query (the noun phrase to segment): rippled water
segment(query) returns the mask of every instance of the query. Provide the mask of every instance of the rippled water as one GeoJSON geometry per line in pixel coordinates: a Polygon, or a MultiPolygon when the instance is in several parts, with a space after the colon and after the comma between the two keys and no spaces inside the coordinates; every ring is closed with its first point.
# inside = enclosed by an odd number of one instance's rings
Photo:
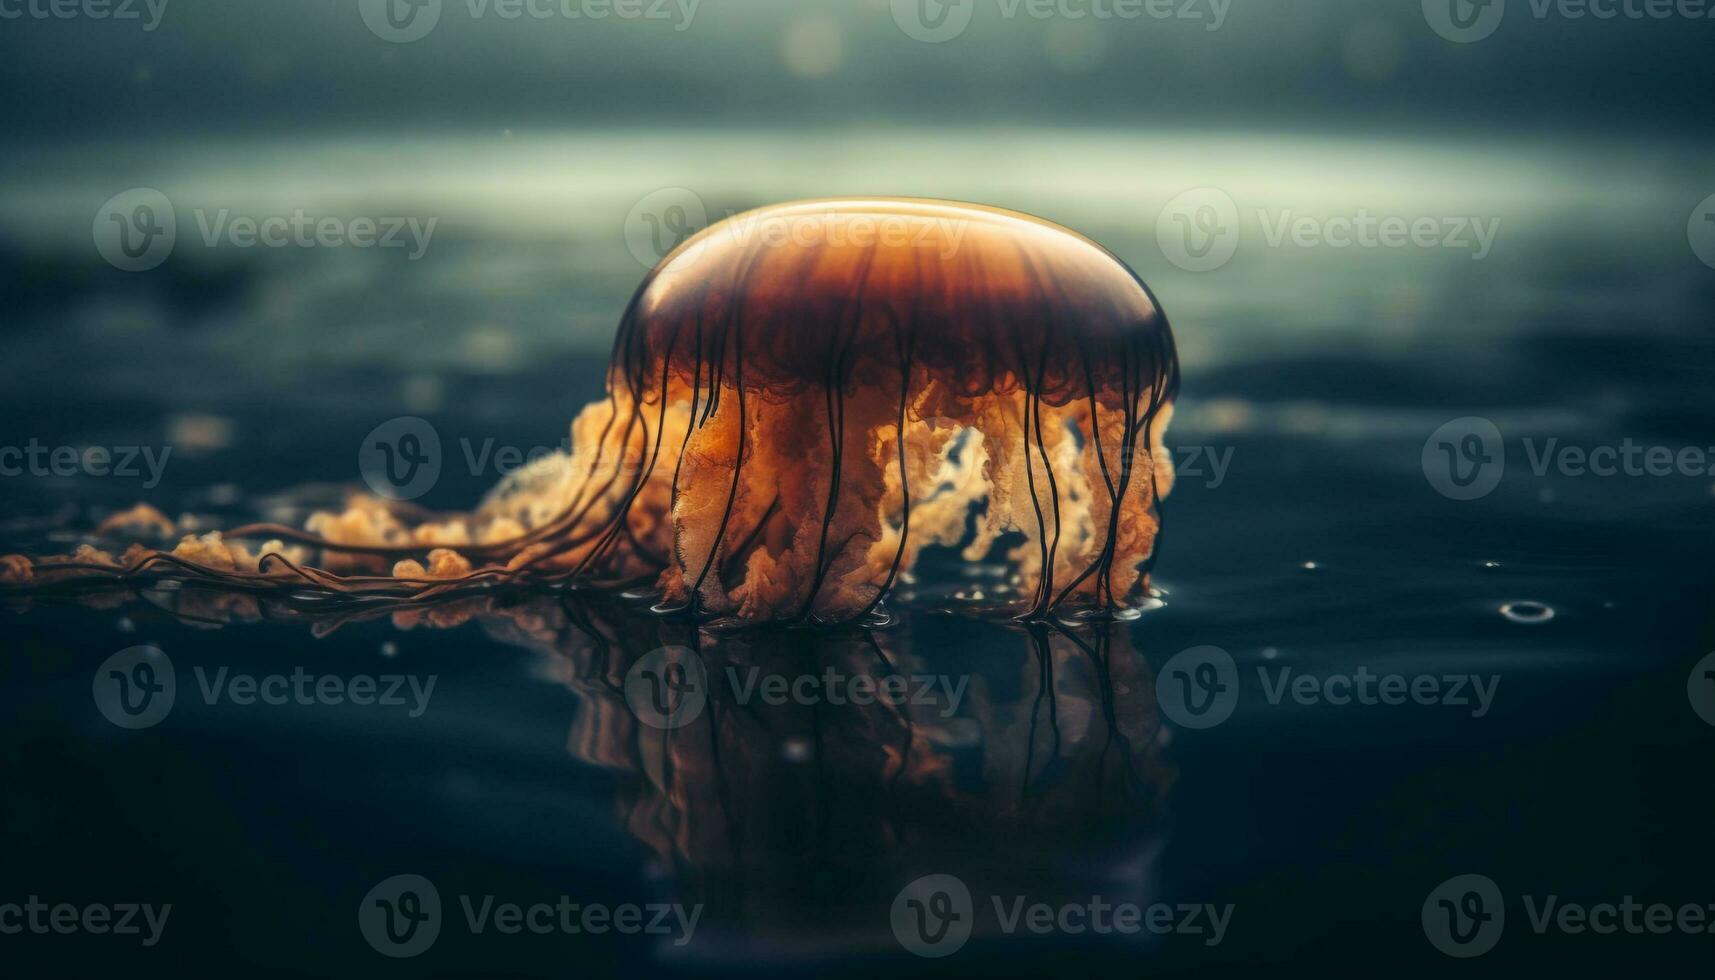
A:
{"type": "MultiPolygon", "coordinates": [[[[316,976],[359,965],[420,975],[562,975],[652,969],[746,973],[772,967],[923,972],[891,927],[900,890],[925,874],[956,875],[976,902],[975,934],[949,965],[969,975],[1042,975],[1076,949],[1116,976],[1258,968],[1308,958],[1339,974],[1444,969],[1420,918],[1427,895],[1456,874],[1486,874],[1510,897],[1505,939],[1482,963],[1650,964],[1707,952],[1709,936],[1628,937],[1630,944],[1533,933],[1517,896],[1715,902],[1707,759],[1715,734],[1696,712],[1698,662],[1710,649],[1715,478],[1708,473],[1600,477],[1532,463],[1561,447],[1715,447],[1715,276],[1686,247],[1686,217],[1707,191],[1694,149],[984,132],[853,136],[848,143],[656,133],[255,147],[170,145],[128,158],[86,152],[29,156],[0,198],[10,328],[0,342],[8,444],[173,447],[160,482],[80,476],[0,478],[6,541],[70,544],[69,531],[142,498],[217,526],[249,513],[289,517],[357,482],[358,440],[383,420],[412,413],[435,423],[450,461],[425,505],[466,506],[499,476],[491,449],[559,446],[572,413],[598,393],[609,333],[643,268],[626,241],[627,212],[663,186],[694,190],[712,217],[763,202],[852,190],[946,196],[1020,207],[1083,230],[1130,262],[1163,299],[1185,355],[1185,393],[1171,435],[1182,477],[1168,504],[1158,610],[1104,630],[1045,631],[917,613],[871,633],[698,634],[629,606],[547,597],[407,624],[279,617],[186,590],[92,606],[42,604],[6,614],[4,762],[7,893],[175,905],[157,953],[316,976]],[[920,705],[766,705],[719,685],[695,722],[667,732],[640,722],[625,680],[662,646],[690,647],[717,681],[761,674],[945,678],[920,705]],[[436,216],[436,236],[419,261],[388,251],[205,247],[193,212],[284,213],[436,216]],[[989,900],[1084,901],[1096,893],[1113,902],[1231,905],[1225,935],[1005,937],[989,900]],[[508,902],[700,903],[694,938],[470,933],[457,896],[508,902]],[[1499,218],[1493,251],[1272,247],[1265,227],[1282,214],[1349,215],[1362,206],[1378,216],[1499,218]],[[142,276],[106,268],[90,246],[90,215],[125,186],[158,186],[180,211],[181,239],[169,264],[142,276]],[[232,674],[436,678],[422,712],[411,705],[243,704],[204,692],[222,667],[232,674]],[[1208,274],[1180,271],[1158,245],[1156,215],[1181,190],[1220,186],[1240,205],[1242,237],[1234,260],[1208,274]],[[398,873],[430,878],[447,909],[440,937],[423,957],[391,963],[365,943],[358,914],[372,887],[398,873]],[[90,696],[108,657],[142,643],[160,647],[177,677],[171,714],[142,731],[111,725],[90,696]],[[1461,417],[1487,418],[1503,436],[1504,472],[1488,495],[1461,501],[1438,492],[1431,433],[1461,417]],[[1365,677],[1434,684],[1437,696],[1395,703],[1332,703],[1365,677]],[[1231,715],[1214,726],[1196,710],[1208,676],[1230,684],[1231,715]]],[[[25,936],[22,954],[75,967],[146,962],[114,936],[60,945],[25,936]]]]}

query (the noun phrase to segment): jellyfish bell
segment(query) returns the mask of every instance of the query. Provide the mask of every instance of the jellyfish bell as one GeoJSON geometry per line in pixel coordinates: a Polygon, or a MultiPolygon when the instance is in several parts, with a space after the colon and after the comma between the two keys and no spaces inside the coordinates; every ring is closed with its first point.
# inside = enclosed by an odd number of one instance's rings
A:
{"type": "Polygon", "coordinates": [[[617,333],[606,403],[589,408],[576,424],[565,495],[576,499],[604,470],[630,470],[630,478],[603,482],[604,510],[627,527],[605,559],[640,571],[650,554],[664,560],[658,584],[666,603],[746,620],[847,619],[871,610],[928,546],[958,547],[973,562],[1011,535],[1009,559],[1022,586],[1013,611],[1037,615],[1068,604],[1114,610],[1136,594],[1159,531],[1157,503],[1172,485],[1171,463],[1161,443],[1178,377],[1170,329],[1152,295],[1120,260],[1087,239],[1040,219],[1001,209],[927,200],[853,199],[795,203],[740,214],[699,232],[666,257],[641,286],[617,333]]]}
{"type": "Polygon", "coordinates": [[[845,622],[868,615],[932,547],[974,563],[999,557],[1008,571],[994,607],[1014,616],[1122,612],[1137,603],[1160,535],[1160,501],[1172,486],[1172,466],[1162,442],[1179,381],[1171,328],[1151,293],[1119,259],[1081,235],[1029,215],[990,207],[920,199],[854,198],[785,204],[735,215],[683,241],[648,274],[623,317],[612,350],[606,396],[572,422],[572,451],[513,473],[468,517],[407,527],[373,501],[311,519],[309,534],[272,525],[236,529],[229,536],[274,537],[315,547],[366,574],[338,574],[282,560],[271,571],[326,588],[406,598],[500,582],[564,582],[652,590],[660,608],[743,621],[845,622]],[[363,563],[398,558],[390,578],[363,563]]]}

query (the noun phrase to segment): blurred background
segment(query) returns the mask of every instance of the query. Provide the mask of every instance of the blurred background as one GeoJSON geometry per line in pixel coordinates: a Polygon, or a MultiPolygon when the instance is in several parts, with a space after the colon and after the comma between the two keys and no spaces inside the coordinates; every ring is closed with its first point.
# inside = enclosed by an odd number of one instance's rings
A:
{"type": "MultiPolygon", "coordinates": [[[[32,421],[49,442],[182,443],[181,461],[212,443],[290,441],[283,428],[333,430],[323,446],[350,447],[373,425],[399,414],[468,413],[510,445],[551,446],[594,389],[614,323],[647,265],[689,227],[758,205],[817,195],[894,194],[949,197],[1027,210],[1078,229],[1113,249],[1153,285],[1179,329],[1188,371],[1325,350],[1482,354],[1433,384],[1465,385],[1522,333],[1653,335],[1703,327],[1715,284],[1693,246],[1715,179],[1707,138],[1707,51],[1715,21],[1681,16],[1576,17],[1532,3],[1189,0],[844,0],[359,0],[130,2],[108,18],[17,0],[0,34],[7,178],[0,192],[0,276],[7,417],[32,421]],[[1283,232],[1366,215],[1437,226],[1424,245],[1344,247],[1283,232]],[[177,240],[155,237],[146,272],[106,260],[149,192],[163,196],[177,240]],[[245,223],[297,217],[343,229],[373,219],[383,244],[243,238],[245,223]],[[1215,214],[1227,238],[1215,264],[1174,261],[1163,246],[1215,214]],[[529,423],[500,404],[529,391],[529,423]]],[[[350,450],[309,455],[252,482],[354,477],[350,450]]],[[[1342,370],[1292,394],[1306,401],[1340,395],[1364,380],[1342,370]]],[[[442,487],[430,503],[463,504],[491,473],[442,487]]],[[[166,478],[207,482],[186,463],[166,478]]]]}
{"type": "MultiPolygon", "coordinates": [[[[1112,249],[1148,282],[1171,318],[1184,362],[1184,392],[1170,437],[1181,466],[1156,579],[1166,602],[1130,629],[1145,668],[1204,643],[1230,650],[1247,682],[1258,665],[1495,674],[1505,682],[1486,720],[1428,710],[1242,712],[1218,731],[1160,736],[1177,769],[1171,835],[1146,818],[1042,858],[1043,881],[1074,893],[1120,886],[1242,906],[1231,942],[1162,959],[1109,944],[1107,966],[1175,972],[1327,960],[1332,973],[1433,972],[1448,965],[1418,928],[1422,897],[1454,873],[1492,873],[1508,891],[1715,900],[1715,853],[1706,830],[1709,727],[1687,708],[1687,667],[1715,645],[1708,546],[1715,523],[1715,474],[1694,468],[1609,478],[1533,461],[1544,446],[1715,448],[1715,150],[1709,106],[1715,4],[1601,0],[354,0],[0,0],[0,448],[133,447],[171,456],[130,476],[29,466],[0,473],[0,545],[68,547],[92,523],[141,499],[205,528],[259,513],[290,520],[364,482],[365,435],[405,417],[428,420],[445,457],[418,504],[467,508],[520,457],[563,446],[570,418],[599,395],[613,328],[646,269],[695,228],[757,205],[825,195],[929,195],[1015,208],[1070,226],[1112,249]],[[1451,490],[1431,464],[1437,432],[1470,417],[1492,424],[1507,465],[1476,499],[1451,490]]],[[[404,870],[545,894],[579,881],[610,897],[652,894],[673,878],[613,816],[613,784],[564,750],[585,715],[508,629],[390,632],[382,622],[312,642],[299,624],[201,632],[160,615],[59,610],[17,616],[6,670],[7,838],[31,845],[0,864],[6,895],[68,873],[83,895],[110,893],[115,867],[134,895],[183,898],[185,955],[272,972],[324,975],[371,958],[348,914],[370,883],[404,870]],[[363,717],[184,712],[140,742],[92,714],[88,670],[116,649],[148,639],[185,664],[406,664],[442,674],[449,706],[413,728],[363,717]],[[280,922],[225,908],[240,887],[280,922]]],[[[678,966],[901,968],[879,908],[848,908],[861,942],[735,931],[678,966]]],[[[1029,703],[1038,663],[1022,641],[939,621],[915,651],[928,666],[1005,676],[1006,710],[1029,703]]],[[[1706,955],[1693,937],[1634,947],[1534,939],[1517,925],[1488,965],[1706,955]]],[[[555,975],[587,945],[506,956],[467,942],[435,969],[555,975]]],[[[1057,968],[1069,942],[980,947],[952,964],[987,977],[1057,968]]],[[[815,919],[834,887],[811,859],[789,858],[775,905],[815,919]]],[[[1022,868],[1005,827],[973,862],[999,874],[1022,868]]],[[[657,968],[673,950],[628,947],[588,969],[657,968]]],[[[783,828],[798,827],[797,797],[762,787],[783,828]]],[[[946,751],[1005,754],[965,738],[946,751]]]]}

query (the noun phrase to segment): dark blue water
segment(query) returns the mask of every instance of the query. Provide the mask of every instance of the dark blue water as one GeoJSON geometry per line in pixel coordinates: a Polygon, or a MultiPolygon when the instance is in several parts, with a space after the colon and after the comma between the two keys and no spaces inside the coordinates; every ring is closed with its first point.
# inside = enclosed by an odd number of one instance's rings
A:
{"type": "MultiPolygon", "coordinates": [[[[1156,212],[1231,147],[1176,144],[1150,176],[1113,179],[1114,161],[1154,147],[1098,141],[1052,194],[1028,166],[982,187],[931,176],[904,188],[1026,207],[1089,232],[1136,266],[1163,299],[1186,355],[1185,394],[1169,439],[1181,464],[1156,577],[1163,604],[1131,623],[1061,632],[909,610],[874,632],[704,634],[619,601],[519,595],[433,613],[430,620],[336,622],[186,589],[87,603],[13,603],[4,614],[0,902],[172,904],[158,943],[82,932],[0,935],[8,976],[88,975],[108,969],[297,975],[544,976],[794,973],[1033,976],[1077,968],[1107,976],[1241,974],[1306,963],[1331,975],[1512,973],[1525,964],[1593,975],[1708,962],[1715,934],[1533,930],[1540,902],[1715,904],[1709,756],[1715,740],[1695,665],[1714,648],[1715,477],[1691,467],[1600,477],[1542,453],[1634,446],[1715,451],[1715,276],[1684,248],[1696,167],[1674,152],[1615,202],[1542,147],[1467,148],[1451,175],[1428,147],[1380,151],[1317,184],[1309,177],[1352,147],[1280,145],[1281,176],[1234,190],[1246,205],[1337,211],[1352,199],[1406,214],[1494,214],[1504,220],[1493,256],[1272,248],[1251,228],[1232,264],[1201,276],[1176,269],[1156,246],[1156,212]],[[698,908],[694,933],[474,932],[460,901],[698,908]],[[1110,933],[1008,930],[996,906],[1087,904],[1225,909],[1224,932],[1110,933]],[[1422,910],[1442,883],[1468,873],[1491,878],[1503,895],[1505,931],[1480,959],[1453,960],[1431,943],[1422,910]],[[667,731],[649,726],[625,695],[632,668],[666,646],[690,647],[717,683],[695,721],[667,731]],[[926,875],[954,875],[971,894],[971,938],[945,959],[912,956],[895,928],[895,899],[926,875]],[[430,881],[443,904],[438,938],[414,958],[384,957],[359,924],[378,884],[407,873],[430,881]],[[111,723],[93,694],[114,654],[148,643],[170,660],[177,689],[170,713],[136,731],[111,723]],[[823,676],[934,678],[923,704],[771,704],[740,695],[725,678],[823,676]],[[250,703],[211,679],[300,673],[348,688],[400,676],[402,704],[250,703]],[[1486,418],[1502,436],[1492,491],[1451,499],[1434,433],[1459,417],[1486,418]],[[1433,694],[1337,704],[1365,676],[1433,694]],[[1205,646],[1230,656],[1231,670],[1205,691],[1194,668],[1205,646]],[[1231,713],[1216,725],[1193,708],[1217,696],[1231,713]]],[[[0,480],[7,546],[69,548],[96,520],[141,499],[214,528],[256,515],[291,518],[356,486],[362,436],[393,416],[421,415],[440,432],[448,463],[423,505],[468,507],[501,473],[464,457],[491,447],[557,447],[576,409],[599,394],[606,335],[642,269],[625,250],[625,213],[653,186],[694,185],[695,167],[587,182],[487,191],[452,162],[413,164],[405,182],[448,213],[438,243],[416,264],[377,254],[184,248],[153,274],[117,273],[80,240],[108,185],[56,176],[8,199],[8,328],[0,409],[7,445],[173,447],[160,479],[25,474],[0,480]],[[526,219],[548,199],[564,218],[526,219]]],[[[801,166],[750,176],[748,151],[728,146],[701,175],[712,211],[836,189],[864,164],[861,147],[826,175],[801,166]]],[[[291,165],[204,153],[201,182],[239,200],[291,165]]],[[[333,148],[356,202],[376,200],[363,150],[333,148]]],[[[924,139],[924,156],[952,165],[978,150],[924,139]]],[[[484,161],[553,152],[464,148],[484,161]]]]}

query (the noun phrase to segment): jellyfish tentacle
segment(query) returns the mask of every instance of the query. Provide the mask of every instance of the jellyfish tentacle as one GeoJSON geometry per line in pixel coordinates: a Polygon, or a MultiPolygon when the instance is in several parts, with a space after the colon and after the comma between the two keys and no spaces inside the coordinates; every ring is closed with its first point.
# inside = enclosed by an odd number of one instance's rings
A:
{"type": "Polygon", "coordinates": [[[969,562],[1003,552],[1013,572],[998,597],[1019,618],[1045,620],[1073,602],[1084,612],[1116,612],[1150,576],[1162,548],[1162,499],[1172,489],[1172,462],[1161,442],[1180,383],[1172,332],[1153,294],[1113,254],[1066,230],[1012,211],[940,202],[864,199],[785,205],[748,214],[726,239],[711,227],[681,245],[637,287],[613,340],[604,396],[574,419],[570,453],[508,478],[469,515],[429,515],[369,498],[353,498],[344,513],[315,514],[304,529],[255,522],[235,528],[230,550],[192,539],[152,560],[111,564],[8,558],[0,568],[0,590],[29,589],[31,580],[145,583],[177,576],[279,596],[292,588],[352,606],[354,615],[512,585],[607,589],[653,578],[661,611],[833,625],[873,614],[930,545],[960,547],[969,562]],[[251,555],[244,543],[263,536],[320,550],[306,561],[251,555]],[[911,232],[888,237],[890,222],[911,232]]]}

